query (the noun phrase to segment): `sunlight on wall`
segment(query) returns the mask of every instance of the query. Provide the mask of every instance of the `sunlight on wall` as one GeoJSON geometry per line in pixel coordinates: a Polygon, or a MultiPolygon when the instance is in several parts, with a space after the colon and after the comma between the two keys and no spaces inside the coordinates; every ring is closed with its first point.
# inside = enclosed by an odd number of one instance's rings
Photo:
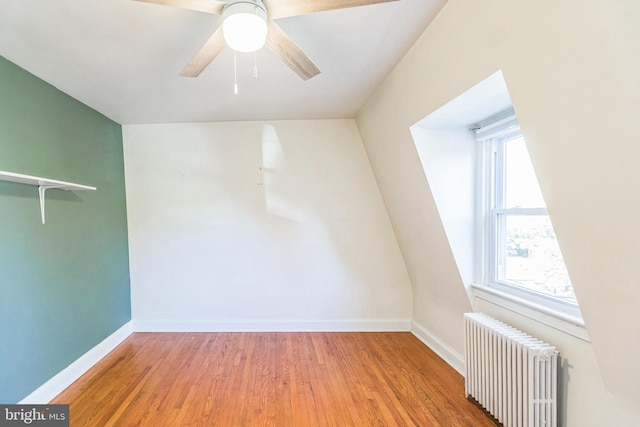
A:
{"type": "Polygon", "coordinates": [[[130,125],[124,127],[132,275],[132,305],[135,322],[148,330],[274,330],[298,328],[334,329],[376,325],[397,325],[404,330],[410,317],[410,289],[404,265],[353,120],[321,121],[239,122],[156,125],[130,125]]]}
{"type": "Polygon", "coordinates": [[[264,186],[265,202],[265,210],[269,214],[298,222],[303,219],[303,213],[299,206],[294,203],[296,199],[295,195],[298,189],[295,186],[295,181],[284,176],[289,172],[286,156],[274,125],[264,124],[262,128],[262,167],[260,168],[261,178],[260,184],[264,186]]]}

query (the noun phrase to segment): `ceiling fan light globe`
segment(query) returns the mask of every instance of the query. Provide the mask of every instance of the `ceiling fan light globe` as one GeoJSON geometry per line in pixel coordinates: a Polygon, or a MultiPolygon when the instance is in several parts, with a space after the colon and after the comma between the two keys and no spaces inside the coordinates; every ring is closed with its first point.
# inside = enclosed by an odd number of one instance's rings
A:
{"type": "Polygon", "coordinates": [[[225,40],[229,47],[238,52],[253,52],[262,48],[266,41],[267,33],[266,11],[261,7],[252,2],[240,2],[230,4],[225,9],[223,13],[223,20],[222,29],[225,40]]]}

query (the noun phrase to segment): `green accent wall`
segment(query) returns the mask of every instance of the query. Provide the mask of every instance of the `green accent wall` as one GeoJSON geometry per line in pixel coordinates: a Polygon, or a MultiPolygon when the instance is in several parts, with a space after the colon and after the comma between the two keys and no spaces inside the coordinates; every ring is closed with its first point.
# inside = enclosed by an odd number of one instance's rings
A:
{"type": "Polygon", "coordinates": [[[96,191],[80,191],[46,190],[46,226],[41,223],[37,187],[0,181],[0,403],[16,403],[26,396],[130,320],[131,312],[123,154],[121,126],[8,61],[0,56],[0,170],[38,176],[98,187],[96,191]]]}

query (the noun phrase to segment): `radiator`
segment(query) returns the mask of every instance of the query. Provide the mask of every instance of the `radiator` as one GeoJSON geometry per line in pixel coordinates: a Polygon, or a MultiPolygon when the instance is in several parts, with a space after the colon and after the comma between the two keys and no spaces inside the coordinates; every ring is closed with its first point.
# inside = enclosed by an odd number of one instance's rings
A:
{"type": "Polygon", "coordinates": [[[466,366],[465,391],[467,398],[472,398],[496,419],[506,427],[557,427],[557,373],[558,353],[554,347],[530,336],[512,327],[481,313],[466,313],[464,317],[466,366]]]}

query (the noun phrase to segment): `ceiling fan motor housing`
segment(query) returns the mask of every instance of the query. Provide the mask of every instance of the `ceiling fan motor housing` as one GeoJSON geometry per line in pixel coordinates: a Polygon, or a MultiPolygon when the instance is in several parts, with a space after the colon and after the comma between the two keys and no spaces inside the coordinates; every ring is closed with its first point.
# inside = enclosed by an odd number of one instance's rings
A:
{"type": "Polygon", "coordinates": [[[222,26],[224,38],[229,47],[238,52],[253,52],[261,48],[265,44],[267,33],[267,11],[261,0],[238,0],[227,4],[224,8],[222,14],[223,22],[222,26]]]}

